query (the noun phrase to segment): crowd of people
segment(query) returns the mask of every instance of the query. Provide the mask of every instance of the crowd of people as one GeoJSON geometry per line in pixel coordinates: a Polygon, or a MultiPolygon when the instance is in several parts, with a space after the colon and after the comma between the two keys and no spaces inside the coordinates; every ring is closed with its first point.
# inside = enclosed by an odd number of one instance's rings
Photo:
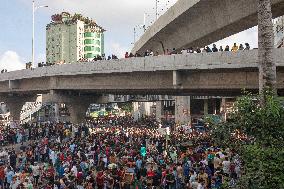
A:
{"type": "Polygon", "coordinates": [[[6,73],[7,71],[7,69],[3,69],[2,68],[1,73],[6,73]]]}
{"type": "MultiPolygon", "coordinates": [[[[194,53],[202,53],[206,52],[208,53],[213,52],[232,51],[234,52],[242,50],[250,50],[251,46],[247,43],[244,44],[246,45],[241,44],[238,46],[235,42],[231,49],[229,45],[227,45],[224,49],[221,45],[218,49],[215,43],[211,49],[208,45],[202,48],[198,48],[200,47],[195,48],[191,47],[187,49],[183,48],[181,51],[177,51],[175,48],[171,49],[166,49],[163,55],[183,54],[194,53]]],[[[94,62],[104,60],[115,60],[119,59],[116,55],[112,54],[112,55],[106,57],[106,54],[101,54],[103,55],[99,55],[95,56],[91,61],[89,58],[81,58],[77,61],[80,62],[94,62]]],[[[152,50],[146,50],[143,54],[126,52],[123,58],[142,57],[153,56],[157,56],[161,55],[161,54],[157,52],[153,52],[152,50]]],[[[42,67],[55,65],[55,63],[48,63],[40,62],[42,63],[38,63],[38,67],[42,67]]],[[[32,69],[32,65],[30,61],[29,63],[26,63],[26,69],[32,69]]],[[[4,73],[8,71],[5,69],[0,72],[4,73]]],[[[64,60],[63,62],[56,63],[59,64],[65,64],[64,60]]]]}
{"type": "MultiPolygon", "coordinates": [[[[168,49],[165,50],[164,55],[184,54],[195,53],[204,53],[217,52],[230,51],[234,52],[244,50],[250,50],[250,45],[247,43],[246,42],[244,47],[241,43],[239,46],[235,43],[234,44],[231,49],[229,45],[228,45],[223,49],[222,45],[221,47],[220,45],[219,50],[216,45],[217,44],[213,44],[213,46],[211,49],[208,45],[203,48],[202,49],[198,47],[194,49],[193,47],[187,48],[189,49],[183,48],[180,52],[173,48],[172,50],[168,49]]],[[[148,56],[157,56],[161,55],[157,52],[153,52],[152,50],[146,50],[143,56],[145,57],[148,56]]],[[[124,58],[138,57],[142,57],[139,53],[134,54],[126,52],[124,58]]]]}
{"type": "Polygon", "coordinates": [[[129,116],[99,119],[80,124],[62,123],[38,123],[19,125],[15,128],[2,128],[0,137],[2,145],[0,171],[0,186],[3,188],[22,189],[20,188],[37,189],[133,189],[151,188],[160,189],[219,189],[225,184],[233,186],[241,175],[241,162],[239,156],[231,149],[221,149],[211,143],[207,133],[199,133],[195,131],[187,132],[181,127],[176,128],[173,124],[169,129],[171,133],[165,135],[163,131],[165,128],[152,117],[147,117],[138,122],[129,116]]]}

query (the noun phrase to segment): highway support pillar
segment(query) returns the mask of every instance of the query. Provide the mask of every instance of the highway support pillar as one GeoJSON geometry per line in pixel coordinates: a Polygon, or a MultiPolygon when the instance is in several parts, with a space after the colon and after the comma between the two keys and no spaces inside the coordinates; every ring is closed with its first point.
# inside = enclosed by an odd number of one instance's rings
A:
{"type": "Polygon", "coordinates": [[[175,123],[177,124],[186,125],[191,123],[190,103],[190,96],[176,96],[175,99],[175,123]]]}
{"type": "Polygon", "coordinates": [[[15,100],[10,100],[5,102],[9,110],[10,114],[10,120],[13,121],[20,121],[21,109],[22,111],[23,105],[27,102],[23,101],[14,99],[15,100]]]}
{"type": "Polygon", "coordinates": [[[164,113],[164,106],[163,101],[156,101],[156,115],[155,113],[156,117],[156,121],[161,122],[162,117],[164,113]]]}
{"type": "Polygon", "coordinates": [[[83,101],[70,101],[66,103],[65,103],[69,111],[70,115],[70,119],[71,123],[75,124],[79,124],[84,122],[85,121],[87,109],[89,108],[90,104],[90,102],[81,100],[83,101]]]}
{"type": "Polygon", "coordinates": [[[139,102],[134,102],[132,103],[133,109],[132,115],[134,120],[134,121],[138,121],[140,118],[141,116],[140,109],[139,105],[140,106],[139,102]]]}
{"type": "Polygon", "coordinates": [[[220,112],[222,116],[222,118],[225,122],[227,118],[226,114],[227,112],[226,113],[227,109],[226,104],[226,98],[222,98],[221,101],[221,105],[220,112]]]}
{"type": "Polygon", "coordinates": [[[208,102],[209,100],[208,99],[204,99],[204,115],[208,115],[208,102]]]}

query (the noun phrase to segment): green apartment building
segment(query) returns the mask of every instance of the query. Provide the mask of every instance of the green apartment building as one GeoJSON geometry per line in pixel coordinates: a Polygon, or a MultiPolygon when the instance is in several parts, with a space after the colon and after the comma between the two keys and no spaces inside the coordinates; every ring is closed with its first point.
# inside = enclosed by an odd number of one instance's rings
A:
{"type": "Polygon", "coordinates": [[[46,27],[46,57],[47,63],[54,64],[71,63],[75,63],[79,61],[91,60],[95,57],[100,56],[104,53],[104,34],[105,30],[100,26],[97,25],[96,22],[79,14],[72,15],[66,12],[62,12],[64,13],[53,15],[52,20],[46,27]]]}

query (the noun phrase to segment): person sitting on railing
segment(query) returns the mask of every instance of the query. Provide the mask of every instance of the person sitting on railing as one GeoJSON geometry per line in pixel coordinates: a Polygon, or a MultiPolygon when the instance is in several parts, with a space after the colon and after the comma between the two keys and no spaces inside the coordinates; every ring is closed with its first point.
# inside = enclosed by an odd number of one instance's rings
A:
{"type": "Polygon", "coordinates": [[[187,53],[194,53],[193,47],[190,47],[187,51],[187,53]]]}
{"type": "Polygon", "coordinates": [[[220,46],[219,50],[220,52],[224,51],[222,46],[220,46]]]}
{"type": "Polygon", "coordinates": [[[211,48],[208,46],[206,46],[206,52],[208,53],[212,52],[211,48]]]}
{"type": "Polygon", "coordinates": [[[99,55],[97,55],[97,60],[102,60],[102,57],[99,55]]]}
{"type": "Polygon", "coordinates": [[[135,57],[142,57],[141,54],[140,54],[136,52],[135,55],[135,57]]]}
{"type": "Polygon", "coordinates": [[[169,49],[166,49],[165,55],[170,55],[170,53],[169,49]]]}
{"type": "Polygon", "coordinates": [[[196,49],[196,53],[201,53],[201,50],[198,46],[196,49]]]}
{"type": "Polygon", "coordinates": [[[181,51],[181,54],[186,55],[188,52],[184,47],[181,51]]]}
{"type": "Polygon", "coordinates": [[[231,51],[235,52],[238,51],[239,48],[238,47],[236,43],[235,42],[231,50],[231,51]]]}
{"type": "Polygon", "coordinates": [[[106,57],[104,53],[103,53],[101,57],[102,57],[102,60],[106,60],[106,57]]]}
{"type": "Polygon", "coordinates": [[[230,47],[228,45],[226,46],[224,51],[230,51],[230,47]]]}
{"type": "Polygon", "coordinates": [[[217,49],[216,44],[213,44],[212,52],[218,52],[218,47],[217,49]]]}
{"type": "Polygon", "coordinates": [[[247,43],[245,43],[245,49],[243,50],[250,50],[250,45],[247,43]]]}
{"type": "Polygon", "coordinates": [[[149,50],[146,50],[144,54],[144,57],[149,56],[150,53],[149,50]]]}
{"type": "Polygon", "coordinates": [[[125,54],[125,58],[129,58],[129,55],[127,51],[125,54]]]}
{"type": "Polygon", "coordinates": [[[112,59],[118,59],[116,55],[112,55],[112,59]]]}
{"type": "Polygon", "coordinates": [[[244,48],[242,44],[241,43],[238,50],[244,50],[244,48]]]}
{"type": "Polygon", "coordinates": [[[177,52],[175,48],[174,47],[171,53],[171,55],[173,55],[177,54],[177,52]]]}

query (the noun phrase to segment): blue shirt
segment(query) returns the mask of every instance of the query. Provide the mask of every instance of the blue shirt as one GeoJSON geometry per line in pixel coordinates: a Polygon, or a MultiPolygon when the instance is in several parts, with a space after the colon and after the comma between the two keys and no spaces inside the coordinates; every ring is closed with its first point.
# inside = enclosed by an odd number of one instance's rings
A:
{"type": "Polygon", "coordinates": [[[6,174],[7,181],[10,185],[13,179],[14,173],[12,170],[7,173],[6,174]]]}
{"type": "Polygon", "coordinates": [[[142,160],[140,159],[139,158],[136,162],[136,167],[139,169],[141,169],[142,165],[142,160]]]}

